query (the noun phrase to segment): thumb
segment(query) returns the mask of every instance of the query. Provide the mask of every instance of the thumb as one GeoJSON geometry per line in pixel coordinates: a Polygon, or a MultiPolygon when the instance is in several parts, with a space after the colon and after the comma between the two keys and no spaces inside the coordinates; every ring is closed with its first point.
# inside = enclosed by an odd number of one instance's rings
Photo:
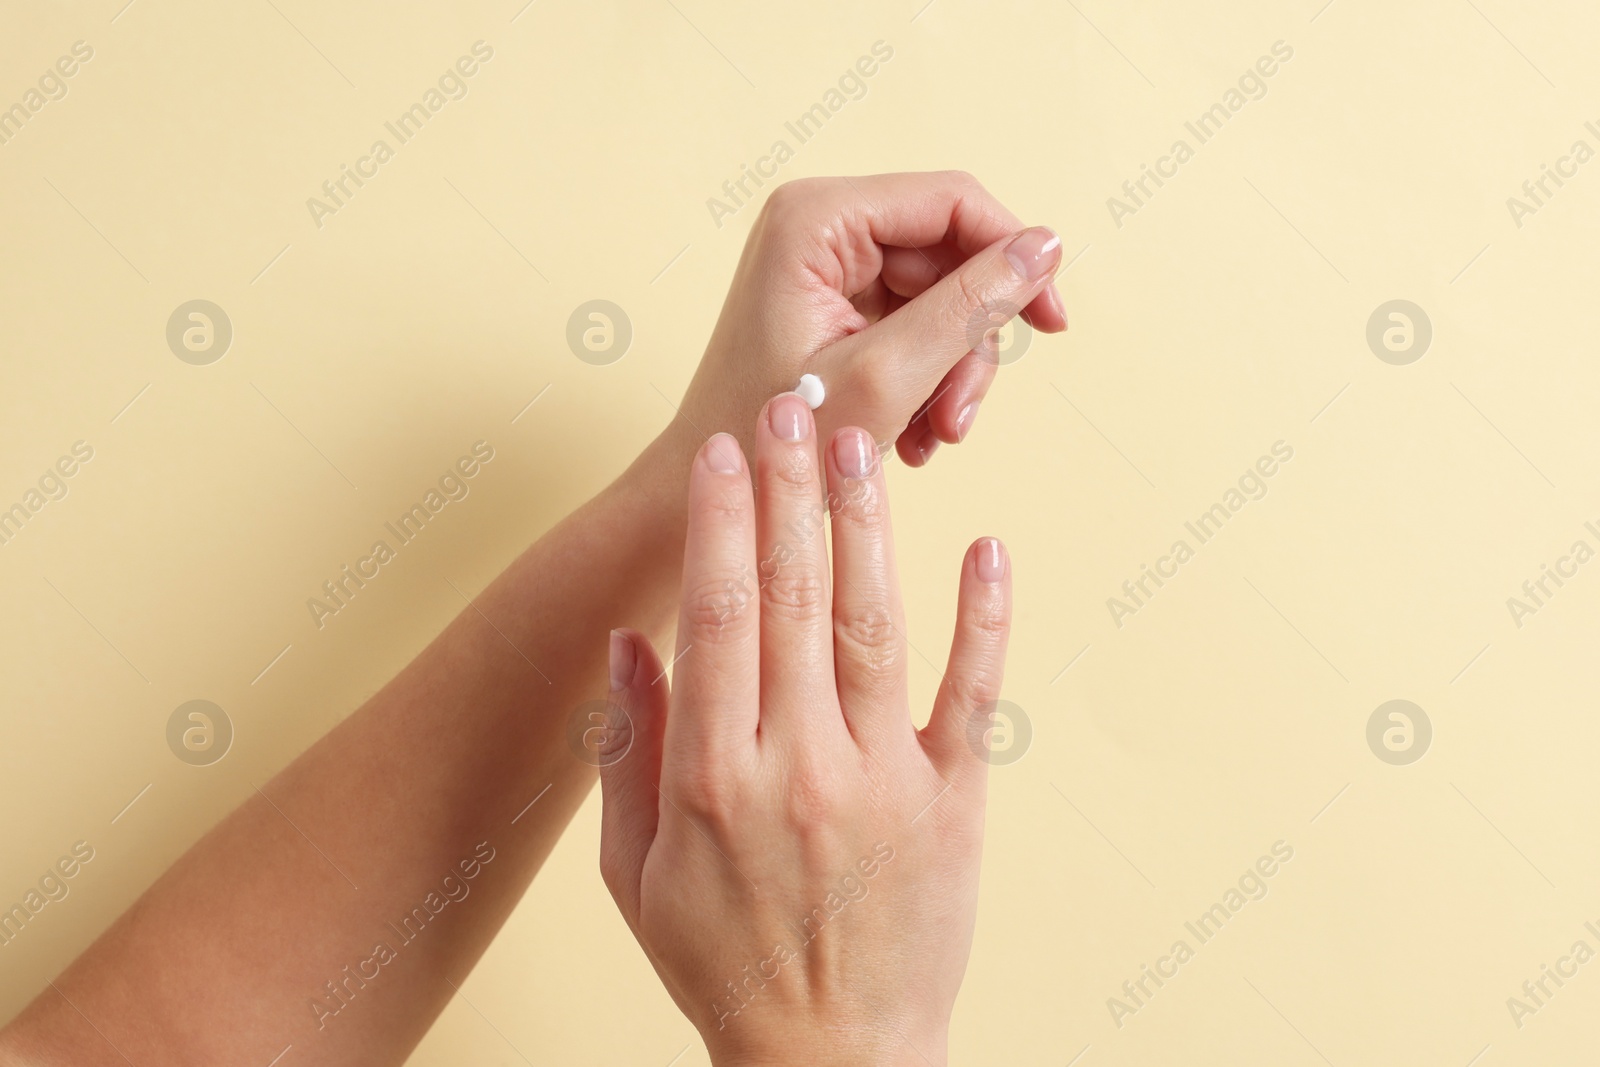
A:
{"type": "Polygon", "coordinates": [[[639,890],[643,865],[657,831],[659,798],[658,787],[669,689],[660,660],[648,639],[636,631],[619,629],[610,632],[610,693],[606,703],[605,719],[594,753],[599,765],[603,801],[600,864],[603,878],[628,923],[636,929],[639,912],[639,890]]]}
{"type": "Polygon", "coordinates": [[[828,402],[818,413],[827,412],[828,427],[854,425],[865,427],[878,439],[900,432],[917,415],[936,402],[957,411],[982,395],[995,374],[995,360],[976,360],[973,372],[958,376],[963,395],[935,398],[936,389],[962,357],[985,346],[993,331],[1016,315],[1048,285],[1061,261],[1061,239],[1047,227],[1032,227],[993,243],[889,316],[819,352],[816,371],[828,391],[828,402]]]}

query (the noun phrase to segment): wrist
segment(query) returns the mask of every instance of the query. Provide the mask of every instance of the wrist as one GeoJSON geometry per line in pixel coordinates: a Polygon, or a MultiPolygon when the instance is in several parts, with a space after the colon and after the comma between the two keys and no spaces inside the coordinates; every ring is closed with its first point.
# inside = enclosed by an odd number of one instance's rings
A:
{"type": "Polygon", "coordinates": [[[706,439],[681,415],[672,419],[644,449],[617,481],[639,492],[659,493],[680,502],[686,499],[690,468],[697,452],[706,439]]]}
{"type": "Polygon", "coordinates": [[[872,1052],[834,1049],[819,1049],[809,1043],[767,1053],[711,1054],[712,1067],[945,1067],[947,1060],[943,1043],[934,1048],[920,1044],[915,1048],[903,1042],[898,1049],[872,1052]]]}
{"type": "MultiPolygon", "coordinates": [[[[913,1033],[881,1027],[852,1027],[833,1030],[825,1027],[806,1027],[791,1033],[766,1033],[753,1040],[733,1043],[713,1040],[706,1042],[713,1067],[890,1067],[944,1067],[947,1063],[947,1032],[930,1030],[913,1033]]],[[[726,1035],[707,1035],[714,1039],[726,1035]]]]}
{"type": "Polygon", "coordinates": [[[670,563],[675,572],[682,565],[681,552],[687,524],[687,499],[690,467],[702,440],[676,418],[646,447],[602,495],[645,523],[651,540],[671,544],[670,563]]]}
{"type": "Polygon", "coordinates": [[[687,490],[690,465],[699,443],[676,431],[677,419],[636,457],[627,469],[567,521],[582,520],[587,528],[583,538],[588,550],[604,560],[610,579],[622,582],[627,593],[618,590],[617,611],[609,624],[631,626],[658,638],[676,617],[687,523],[687,490]]]}

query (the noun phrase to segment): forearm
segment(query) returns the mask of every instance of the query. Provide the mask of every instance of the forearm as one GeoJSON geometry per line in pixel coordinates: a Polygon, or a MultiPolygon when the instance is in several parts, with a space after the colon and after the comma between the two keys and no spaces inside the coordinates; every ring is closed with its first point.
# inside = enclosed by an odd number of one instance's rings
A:
{"type": "Polygon", "coordinates": [[[527,550],[386,687],[237,808],[170,869],[0,1039],[0,1051],[33,1062],[266,1062],[292,1042],[297,1063],[398,1063],[422,1036],[507,917],[593,783],[594,770],[568,747],[569,722],[581,704],[604,696],[607,631],[623,624],[659,635],[671,621],[682,557],[683,469],[676,429],[663,436],[624,476],[527,550]]]}

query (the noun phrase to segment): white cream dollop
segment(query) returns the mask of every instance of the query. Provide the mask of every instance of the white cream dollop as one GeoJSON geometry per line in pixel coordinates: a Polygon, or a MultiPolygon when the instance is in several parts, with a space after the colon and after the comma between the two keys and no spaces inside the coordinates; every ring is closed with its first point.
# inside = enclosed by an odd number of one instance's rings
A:
{"type": "Polygon", "coordinates": [[[813,374],[808,373],[802,375],[794,391],[808,404],[813,411],[820,407],[825,398],[825,388],[820,378],[813,374]]]}

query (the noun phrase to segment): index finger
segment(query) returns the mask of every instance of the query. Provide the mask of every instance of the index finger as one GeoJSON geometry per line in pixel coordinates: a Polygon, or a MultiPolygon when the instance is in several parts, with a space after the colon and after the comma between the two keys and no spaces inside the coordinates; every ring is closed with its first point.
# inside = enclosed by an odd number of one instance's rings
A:
{"type": "Polygon", "coordinates": [[[676,777],[677,769],[702,765],[708,752],[725,751],[755,737],[759,704],[759,591],[755,576],[756,517],[749,472],[736,438],[721,432],[708,440],[693,461],[690,478],[687,528],[675,674],[663,748],[662,781],[676,777]]]}
{"type": "MultiPolygon", "coordinates": [[[[872,239],[881,246],[919,250],[944,243],[952,244],[965,259],[1024,227],[1023,222],[968,173],[959,171],[885,174],[842,179],[845,193],[855,195],[854,210],[861,211],[872,239]]],[[[1053,282],[1024,308],[1022,313],[1032,327],[1043,332],[1056,332],[1066,328],[1066,320],[1060,295],[1053,282]]],[[[928,259],[930,272],[942,276],[949,269],[928,259]]]]}

